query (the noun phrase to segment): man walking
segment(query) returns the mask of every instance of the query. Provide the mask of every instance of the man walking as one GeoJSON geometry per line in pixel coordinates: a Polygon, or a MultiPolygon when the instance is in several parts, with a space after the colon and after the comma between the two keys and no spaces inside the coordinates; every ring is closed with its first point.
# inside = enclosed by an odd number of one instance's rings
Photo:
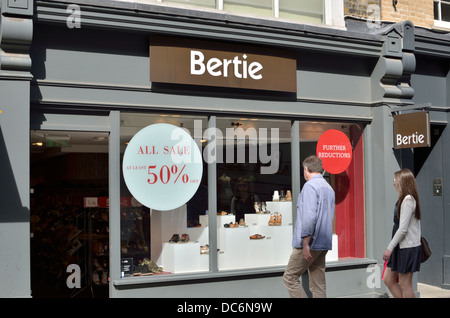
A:
{"type": "Polygon", "coordinates": [[[332,224],[334,216],[335,202],[335,195],[334,191],[322,175],[323,171],[321,158],[314,156],[310,156],[303,161],[305,183],[297,201],[297,217],[295,225],[292,244],[293,250],[283,276],[284,283],[291,297],[296,298],[305,298],[306,294],[299,279],[302,274],[307,270],[309,274],[309,285],[314,298],[326,298],[325,265],[325,257],[328,251],[332,249],[332,224]]]}

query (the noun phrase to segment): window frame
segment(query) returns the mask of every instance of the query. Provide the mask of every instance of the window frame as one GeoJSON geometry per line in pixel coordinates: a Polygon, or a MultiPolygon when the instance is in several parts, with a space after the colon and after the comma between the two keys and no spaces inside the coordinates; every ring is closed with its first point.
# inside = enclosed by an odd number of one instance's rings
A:
{"type": "MultiPolygon", "coordinates": [[[[434,4],[437,3],[438,7],[438,20],[434,19],[434,25],[437,27],[443,28],[450,29],[450,21],[443,21],[442,18],[441,9],[442,1],[440,0],[434,0],[433,2],[434,4]]],[[[434,6],[433,7],[433,18],[434,16],[434,6]]],[[[447,4],[450,6],[450,3],[447,4]]]]}
{"type": "MultiPolygon", "coordinates": [[[[344,14],[344,0],[323,0],[324,2],[323,23],[320,25],[324,25],[336,27],[345,27],[344,14]]],[[[279,12],[280,8],[279,1],[281,0],[272,0],[272,17],[269,18],[279,19],[279,12]]],[[[216,0],[216,9],[225,13],[224,8],[224,0],[216,0]]],[[[157,3],[168,3],[168,0],[156,0],[157,3]]],[[[211,9],[208,7],[200,7],[205,10],[211,9]]],[[[270,19],[267,17],[261,16],[261,19],[270,19]]],[[[291,20],[295,23],[297,21],[291,20]]]]}
{"type": "MultiPolygon", "coordinates": [[[[217,162],[207,163],[209,188],[208,192],[209,224],[209,271],[177,273],[169,275],[130,277],[120,277],[120,233],[120,215],[118,211],[120,204],[111,202],[110,213],[117,212],[116,216],[111,216],[110,247],[110,274],[112,285],[119,289],[123,286],[169,282],[175,284],[179,281],[233,277],[244,275],[277,275],[285,271],[285,265],[266,266],[231,269],[220,269],[218,264],[217,237],[217,162]]],[[[292,194],[297,193],[301,190],[300,133],[300,125],[305,120],[292,120],[291,125],[291,162],[292,194]]],[[[111,149],[110,154],[112,160],[111,167],[120,171],[120,111],[111,113],[112,124],[110,142],[111,149]]],[[[351,266],[365,266],[373,264],[374,260],[367,258],[367,253],[362,257],[347,259],[340,259],[327,262],[327,267],[336,268],[351,266]]],[[[117,172],[111,169],[111,180],[116,179],[115,183],[110,181],[110,201],[115,195],[119,196],[120,190],[117,172]]],[[[211,115],[207,117],[207,128],[216,128],[219,116],[211,115]]],[[[296,212],[296,198],[293,197],[293,220],[295,220],[296,212]]],[[[209,143],[215,143],[215,140],[210,140],[209,143]]]]}

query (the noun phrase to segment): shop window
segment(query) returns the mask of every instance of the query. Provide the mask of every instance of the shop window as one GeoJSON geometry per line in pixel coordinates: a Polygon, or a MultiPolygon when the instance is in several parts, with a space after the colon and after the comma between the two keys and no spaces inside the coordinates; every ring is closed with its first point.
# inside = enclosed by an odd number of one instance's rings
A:
{"type": "MultiPolygon", "coordinates": [[[[158,210],[147,207],[139,202],[128,189],[122,174],[121,191],[121,247],[122,277],[174,274],[192,272],[209,271],[209,247],[208,228],[200,223],[202,216],[207,216],[208,211],[207,169],[204,165],[202,179],[198,181],[198,189],[189,201],[176,208],[167,210],[158,210]]],[[[184,128],[201,148],[201,140],[203,132],[207,127],[206,117],[197,117],[157,114],[147,114],[121,113],[121,155],[122,161],[128,143],[139,131],[148,126],[162,123],[184,128]]],[[[150,165],[143,170],[144,177],[156,185],[163,191],[171,191],[167,184],[174,182],[189,182],[189,175],[181,173],[182,167],[173,162],[150,169],[150,165]]],[[[153,149],[148,148],[142,151],[148,156],[152,156],[152,152],[157,151],[163,152],[164,149],[153,149]]],[[[174,192],[169,194],[174,200],[178,194],[174,192]]]]}
{"type": "Polygon", "coordinates": [[[216,0],[166,0],[157,2],[161,2],[180,3],[188,5],[204,7],[215,8],[216,6],[216,0]]]}
{"type": "Polygon", "coordinates": [[[281,18],[300,21],[306,22],[317,23],[319,24],[324,22],[324,5],[323,1],[309,0],[279,0],[279,17],[281,18]]]}
{"type": "MultiPolygon", "coordinates": [[[[332,174],[325,172],[324,176],[335,191],[336,200],[335,215],[333,227],[333,250],[327,254],[327,261],[333,261],[346,258],[365,258],[364,210],[364,177],[363,154],[363,126],[356,124],[308,122],[300,122],[300,138],[301,144],[300,148],[301,160],[312,154],[316,154],[316,149],[317,143],[321,135],[326,131],[330,129],[334,129],[345,133],[348,137],[353,149],[352,154],[352,159],[346,170],[338,174],[332,174]]],[[[302,175],[301,181],[302,185],[305,181],[302,175]]]]}
{"type": "Polygon", "coordinates": [[[223,0],[223,9],[226,11],[233,12],[263,16],[273,16],[272,4],[273,0],[223,0]]]}
{"type": "Polygon", "coordinates": [[[447,28],[450,28],[450,1],[448,0],[434,0],[434,22],[436,26],[447,28]]]}
{"type": "MultiPolygon", "coordinates": [[[[292,193],[292,177],[291,146],[291,121],[258,118],[216,117],[216,143],[214,151],[208,147],[207,118],[199,116],[121,113],[121,131],[122,157],[129,141],[143,128],[158,123],[165,123],[184,128],[193,137],[202,153],[203,177],[194,195],[183,205],[170,210],[159,210],[147,208],[139,203],[133,196],[123,179],[121,186],[121,251],[123,276],[166,275],[184,273],[207,272],[211,270],[209,265],[210,255],[217,258],[217,270],[246,269],[286,265],[292,250],[293,221],[296,209],[292,205],[292,199],[299,193],[292,193]],[[205,153],[214,153],[217,211],[209,211],[209,194],[205,153]],[[217,213],[215,239],[217,250],[210,251],[209,212],[217,213]]],[[[327,256],[327,261],[334,261],[345,258],[361,258],[365,256],[364,217],[363,149],[362,126],[357,124],[335,123],[300,122],[300,161],[316,152],[316,145],[321,135],[330,128],[344,132],[348,136],[353,149],[351,162],[344,172],[337,174],[325,173],[325,177],[336,192],[336,208],[333,229],[333,249],[327,256]]],[[[305,182],[303,176],[299,176],[301,185],[305,182]]]]}
{"type": "Polygon", "coordinates": [[[218,148],[222,146],[222,158],[217,159],[217,213],[217,232],[218,262],[219,270],[259,267],[279,265],[286,265],[291,252],[292,230],[291,160],[290,121],[237,118],[217,118],[217,124],[223,135],[218,137],[218,148]]]}
{"type": "Polygon", "coordinates": [[[343,26],[344,22],[342,17],[344,8],[343,0],[149,0],[152,2],[172,4],[176,5],[180,4],[184,7],[190,7],[194,9],[200,7],[219,10],[231,13],[249,15],[264,18],[279,18],[303,23],[326,24],[339,26],[343,26]]]}

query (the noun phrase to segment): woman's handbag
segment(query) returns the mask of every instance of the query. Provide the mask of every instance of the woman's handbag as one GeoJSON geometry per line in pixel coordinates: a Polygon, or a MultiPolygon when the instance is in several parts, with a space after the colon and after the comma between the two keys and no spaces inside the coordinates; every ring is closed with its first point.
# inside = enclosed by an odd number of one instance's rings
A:
{"type": "Polygon", "coordinates": [[[421,263],[425,262],[431,255],[432,254],[431,250],[427,241],[424,237],[421,237],[421,244],[422,250],[421,263]]]}

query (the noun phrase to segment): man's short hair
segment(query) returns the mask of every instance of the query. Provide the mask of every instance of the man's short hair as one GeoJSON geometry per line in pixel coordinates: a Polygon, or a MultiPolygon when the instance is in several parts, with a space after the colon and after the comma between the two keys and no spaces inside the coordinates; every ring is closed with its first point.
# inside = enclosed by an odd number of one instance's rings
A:
{"type": "Polygon", "coordinates": [[[318,157],[316,155],[312,155],[308,157],[303,161],[303,166],[311,173],[323,173],[322,160],[318,157]]]}

